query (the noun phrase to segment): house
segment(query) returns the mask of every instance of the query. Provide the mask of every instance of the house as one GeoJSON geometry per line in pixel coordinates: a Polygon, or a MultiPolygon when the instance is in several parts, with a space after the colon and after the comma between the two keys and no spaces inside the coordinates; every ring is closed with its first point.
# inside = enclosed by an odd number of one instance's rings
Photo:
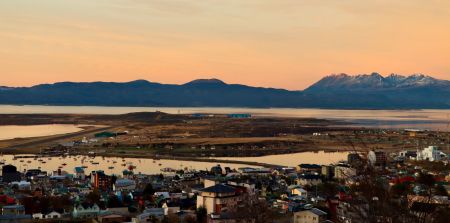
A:
{"type": "Polygon", "coordinates": [[[162,206],[162,207],[164,210],[164,215],[175,214],[179,212],[180,211],[180,207],[178,206],[174,206],[167,204],[169,203],[164,203],[162,206]]]}
{"type": "Polygon", "coordinates": [[[335,176],[334,177],[339,180],[346,179],[351,177],[356,176],[356,169],[351,167],[347,165],[336,165],[334,169],[335,176]]]}
{"type": "Polygon", "coordinates": [[[22,205],[6,205],[8,206],[3,206],[1,210],[2,210],[2,215],[21,215],[25,214],[25,207],[22,205]]]}
{"type": "Polygon", "coordinates": [[[116,191],[133,190],[136,188],[136,182],[134,180],[126,179],[117,179],[114,185],[113,186],[113,190],[116,191]]]}
{"type": "Polygon", "coordinates": [[[306,185],[317,185],[321,183],[322,183],[322,181],[320,175],[316,174],[301,174],[295,181],[297,185],[305,186],[306,185]]]}
{"type": "Polygon", "coordinates": [[[295,187],[291,187],[290,190],[290,194],[292,195],[296,195],[304,197],[307,197],[307,193],[308,194],[306,190],[301,187],[296,185],[295,187]]]}
{"type": "Polygon", "coordinates": [[[53,211],[51,212],[46,215],[45,216],[46,219],[57,219],[62,217],[62,214],[58,213],[60,212],[53,211]]]}
{"type": "Polygon", "coordinates": [[[62,217],[62,214],[58,213],[60,212],[53,211],[47,214],[40,213],[36,213],[32,215],[32,218],[36,220],[49,219],[58,219],[62,217]]]}
{"type": "Polygon", "coordinates": [[[321,223],[327,221],[327,213],[321,210],[316,208],[313,208],[309,210],[298,211],[300,212],[295,212],[293,215],[293,223],[321,223]]]}
{"type": "Polygon", "coordinates": [[[315,164],[301,164],[297,166],[296,165],[296,170],[299,172],[307,173],[314,172],[321,172],[322,168],[322,166],[315,164]]]}
{"type": "Polygon", "coordinates": [[[109,215],[104,215],[100,216],[97,218],[99,223],[108,223],[125,222],[126,220],[126,218],[124,216],[116,214],[107,214],[109,215]]]}
{"type": "Polygon", "coordinates": [[[207,214],[215,214],[219,215],[223,212],[233,211],[237,206],[240,201],[242,201],[243,197],[242,195],[237,193],[237,189],[234,187],[222,184],[218,184],[199,190],[199,194],[197,197],[197,208],[203,207],[207,209],[207,214]]]}
{"type": "Polygon", "coordinates": [[[14,186],[14,185],[17,186],[18,189],[21,190],[31,190],[31,183],[26,181],[21,181],[19,182],[11,182],[11,185],[14,186]]]}
{"type": "Polygon", "coordinates": [[[73,212],[72,211],[73,218],[82,219],[89,219],[97,217],[101,211],[98,205],[96,204],[95,204],[91,206],[87,205],[81,205],[75,206],[73,212]]]}
{"type": "Polygon", "coordinates": [[[162,208],[148,208],[150,209],[145,209],[143,213],[139,215],[138,215],[134,218],[132,220],[133,223],[138,223],[151,222],[155,220],[158,220],[160,223],[164,218],[164,209],[162,208]]]}

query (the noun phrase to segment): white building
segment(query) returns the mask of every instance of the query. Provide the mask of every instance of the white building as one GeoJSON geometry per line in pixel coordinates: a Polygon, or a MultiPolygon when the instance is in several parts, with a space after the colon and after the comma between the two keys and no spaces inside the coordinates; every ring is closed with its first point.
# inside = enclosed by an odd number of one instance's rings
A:
{"type": "Polygon", "coordinates": [[[440,161],[442,156],[446,157],[445,156],[445,153],[442,152],[438,150],[436,146],[430,146],[426,148],[424,148],[424,149],[420,151],[419,149],[417,152],[417,160],[421,160],[436,161],[440,161]]]}
{"type": "Polygon", "coordinates": [[[47,214],[37,213],[36,213],[32,215],[32,218],[37,220],[42,219],[57,219],[62,217],[62,214],[59,213],[55,211],[53,211],[47,214]]]}
{"type": "Polygon", "coordinates": [[[74,208],[72,214],[74,218],[89,219],[97,217],[100,213],[101,211],[98,205],[96,204],[95,204],[90,207],[84,207],[83,205],[79,205],[75,207],[74,208]]]}

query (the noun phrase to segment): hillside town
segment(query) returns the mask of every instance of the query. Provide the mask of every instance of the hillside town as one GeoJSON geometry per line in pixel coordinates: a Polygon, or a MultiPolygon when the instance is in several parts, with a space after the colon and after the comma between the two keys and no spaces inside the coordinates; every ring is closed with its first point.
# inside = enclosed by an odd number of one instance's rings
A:
{"type": "Polygon", "coordinates": [[[265,168],[246,167],[235,169],[229,167],[217,165],[208,170],[179,169],[165,168],[158,174],[148,175],[134,172],[133,165],[129,165],[120,175],[108,175],[101,169],[90,172],[85,171],[86,167],[75,167],[71,172],[58,168],[50,173],[39,169],[18,170],[17,165],[3,164],[0,190],[1,222],[131,222],[135,223],[148,222],[200,222],[204,223],[273,222],[311,223],[334,222],[352,223],[357,222],[447,222],[449,215],[450,170],[449,156],[433,145],[422,149],[389,153],[379,150],[371,150],[366,153],[360,152],[349,153],[347,159],[331,165],[322,165],[299,162],[298,166],[265,168]]]}

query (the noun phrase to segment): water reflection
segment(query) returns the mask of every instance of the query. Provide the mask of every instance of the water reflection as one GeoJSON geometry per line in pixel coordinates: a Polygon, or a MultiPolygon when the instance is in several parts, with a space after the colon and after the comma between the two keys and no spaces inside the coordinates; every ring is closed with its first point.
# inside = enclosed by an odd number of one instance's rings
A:
{"type": "Polygon", "coordinates": [[[63,124],[53,124],[49,125],[29,125],[25,126],[11,125],[0,126],[0,140],[12,139],[16,138],[20,138],[37,137],[54,135],[71,133],[81,131],[83,126],[79,125],[63,124]]]}
{"type": "Polygon", "coordinates": [[[289,166],[293,167],[299,164],[304,163],[325,165],[342,161],[347,159],[348,152],[328,152],[321,151],[317,152],[305,152],[288,154],[274,155],[265,156],[259,157],[232,157],[234,158],[226,157],[219,157],[215,159],[228,160],[249,161],[263,163],[278,165],[289,166]]]}
{"type": "Polygon", "coordinates": [[[29,105],[24,106],[4,105],[0,105],[0,114],[98,114],[122,114],[134,112],[150,112],[159,111],[174,114],[213,113],[217,114],[236,113],[250,113],[254,116],[289,117],[304,118],[312,118],[342,120],[357,123],[361,123],[363,126],[374,127],[382,125],[391,128],[401,128],[405,125],[412,124],[417,128],[440,130],[448,129],[447,126],[450,115],[450,109],[430,109],[408,110],[357,110],[335,109],[319,109],[297,108],[229,108],[207,107],[112,107],[90,106],[51,106],[29,105]]]}
{"type": "MultiPolygon", "coordinates": [[[[136,169],[132,170],[136,173],[151,174],[159,174],[163,168],[182,169],[208,170],[215,165],[219,164],[223,167],[229,166],[231,169],[243,167],[249,167],[250,165],[204,162],[172,160],[158,160],[134,158],[105,157],[72,156],[61,157],[19,158],[15,159],[13,155],[4,155],[0,158],[3,165],[10,164],[14,165],[21,171],[29,169],[40,169],[49,173],[50,173],[59,169],[66,171],[69,173],[74,173],[74,168],[84,166],[86,174],[96,170],[102,170],[107,174],[114,174],[121,175],[123,170],[128,170],[131,165],[136,169]]],[[[19,155],[22,156],[34,156],[32,155],[19,155]]]]}
{"type": "MultiPolygon", "coordinates": [[[[164,160],[166,159],[157,160],[145,158],[100,157],[100,156],[93,157],[85,156],[47,157],[33,157],[33,155],[21,155],[17,158],[13,155],[3,155],[0,159],[3,165],[10,164],[14,165],[21,171],[29,169],[40,169],[50,173],[59,169],[65,170],[69,173],[74,173],[74,168],[84,166],[86,173],[97,170],[102,170],[108,174],[114,174],[121,175],[123,170],[128,170],[132,165],[134,173],[153,174],[158,174],[162,172],[161,169],[167,168],[176,169],[203,170],[209,170],[214,166],[219,164],[223,167],[228,167],[235,169],[242,167],[258,167],[253,165],[207,162],[172,160],[164,160]],[[19,158],[24,156],[28,156],[25,158],[19,158]]],[[[288,154],[263,156],[261,157],[218,157],[214,159],[247,161],[286,166],[295,166],[302,163],[311,163],[324,165],[338,162],[347,158],[347,152],[321,152],[307,152],[288,154]]]]}

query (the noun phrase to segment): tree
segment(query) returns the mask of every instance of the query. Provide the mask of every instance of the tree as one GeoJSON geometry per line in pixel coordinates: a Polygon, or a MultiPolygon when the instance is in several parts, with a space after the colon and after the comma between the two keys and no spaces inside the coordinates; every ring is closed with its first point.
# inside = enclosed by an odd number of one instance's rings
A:
{"type": "Polygon", "coordinates": [[[89,193],[86,197],[89,202],[93,204],[97,203],[98,204],[101,198],[101,196],[100,192],[96,189],[93,190],[93,191],[89,193]]]}
{"type": "Polygon", "coordinates": [[[273,222],[274,214],[274,212],[270,209],[269,208],[266,202],[258,199],[246,198],[248,199],[244,199],[235,212],[230,215],[234,215],[235,219],[240,219],[244,221],[244,222],[249,221],[256,223],[269,223],[273,222]]]}
{"type": "Polygon", "coordinates": [[[149,185],[148,183],[144,189],[143,194],[143,195],[145,199],[149,199],[153,196],[155,192],[151,183],[149,183],[149,185]]]}
{"type": "Polygon", "coordinates": [[[207,212],[206,207],[205,209],[202,205],[201,207],[197,208],[196,214],[197,218],[197,222],[200,223],[205,223],[207,220],[207,212]]]}
{"type": "Polygon", "coordinates": [[[197,221],[197,220],[194,216],[190,215],[186,215],[184,218],[184,222],[189,223],[196,223],[197,221]]]}
{"type": "Polygon", "coordinates": [[[107,206],[109,208],[114,208],[121,207],[122,205],[119,199],[116,195],[111,195],[110,197],[109,195],[107,206]]]}
{"type": "Polygon", "coordinates": [[[448,193],[445,187],[441,185],[436,185],[435,190],[435,195],[442,196],[448,196],[448,193]]]}

